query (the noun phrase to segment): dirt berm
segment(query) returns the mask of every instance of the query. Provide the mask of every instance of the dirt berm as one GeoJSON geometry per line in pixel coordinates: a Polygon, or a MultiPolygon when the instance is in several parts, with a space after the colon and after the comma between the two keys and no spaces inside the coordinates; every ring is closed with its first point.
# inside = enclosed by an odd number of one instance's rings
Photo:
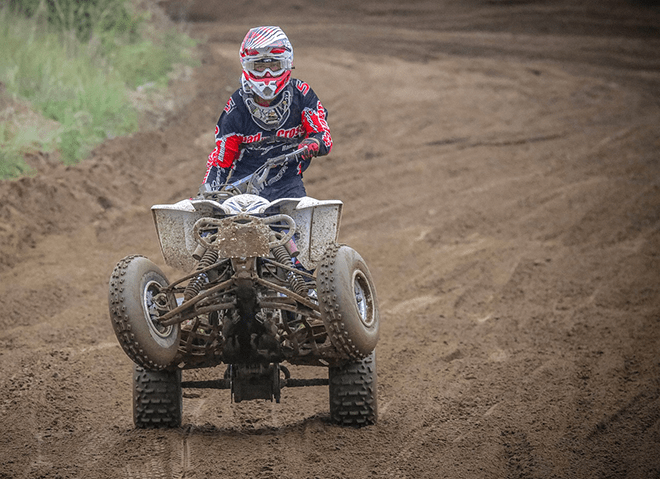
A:
{"type": "MultiPolygon", "coordinates": [[[[0,184],[0,478],[641,478],[660,478],[660,8],[652,1],[365,1],[257,0],[236,2],[171,0],[160,5],[201,41],[201,64],[190,81],[175,85],[180,108],[154,128],[103,143],[82,165],[47,169],[35,177],[0,184]],[[213,142],[214,123],[240,77],[237,50],[247,29],[261,24],[281,25],[295,47],[295,76],[309,82],[326,106],[335,144],[330,156],[315,160],[305,177],[308,195],[321,199],[341,199],[345,206],[340,239],[360,252],[372,269],[380,299],[382,334],[378,349],[380,421],[364,429],[343,429],[329,423],[327,387],[284,389],[281,405],[263,401],[231,404],[227,390],[185,393],[183,428],[157,431],[135,430],[132,423],[131,364],[116,342],[108,316],[107,282],[117,260],[137,252],[163,266],[149,207],[195,195],[213,142]]],[[[324,375],[323,369],[294,368],[296,377],[324,375]]]]}

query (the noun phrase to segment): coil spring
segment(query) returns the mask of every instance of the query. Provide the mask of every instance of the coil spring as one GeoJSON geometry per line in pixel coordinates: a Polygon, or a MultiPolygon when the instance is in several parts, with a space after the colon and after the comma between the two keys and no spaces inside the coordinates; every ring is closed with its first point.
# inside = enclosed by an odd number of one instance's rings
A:
{"type": "MultiPolygon", "coordinates": [[[[207,280],[207,276],[205,272],[192,278],[184,290],[184,300],[186,301],[198,295],[207,280]]],[[[216,263],[218,259],[218,252],[209,249],[203,255],[196,267],[196,271],[200,271],[216,263]]]]}
{"type": "MultiPolygon", "coordinates": [[[[301,275],[293,272],[289,272],[287,279],[293,291],[302,296],[306,296],[307,294],[308,287],[301,275]]],[[[287,265],[291,265],[292,261],[290,255],[284,246],[278,246],[273,249],[273,253],[278,262],[287,265]]]]}

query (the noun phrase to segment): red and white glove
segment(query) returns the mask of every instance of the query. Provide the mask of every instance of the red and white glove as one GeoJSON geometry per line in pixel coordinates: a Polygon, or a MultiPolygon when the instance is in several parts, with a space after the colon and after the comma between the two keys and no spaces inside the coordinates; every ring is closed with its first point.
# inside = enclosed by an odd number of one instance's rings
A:
{"type": "Polygon", "coordinates": [[[302,149],[306,147],[306,151],[304,153],[301,157],[301,159],[306,161],[310,160],[314,157],[318,156],[320,148],[320,142],[315,138],[309,138],[304,139],[299,145],[298,150],[302,149]]]}

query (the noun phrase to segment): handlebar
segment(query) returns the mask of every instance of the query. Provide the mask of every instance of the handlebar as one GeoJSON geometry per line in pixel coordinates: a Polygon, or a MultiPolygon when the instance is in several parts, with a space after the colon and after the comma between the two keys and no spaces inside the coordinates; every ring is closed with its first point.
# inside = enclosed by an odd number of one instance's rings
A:
{"type": "MultiPolygon", "coordinates": [[[[200,195],[208,199],[223,200],[235,195],[248,193],[257,195],[262,190],[271,169],[278,166],[282,166],[286,164],[300,161],[307,150],[307,146],[289,153],[281,155],[268,160],[250,175],[236,181],[222,185],[219,190],[215,191],[204,190],[200,187],[200,195]]],[[[208,188],[207,184],[201,186],[208,188]]]]}
{"type": "Polygon", "coordinates": [[[252,174],[230,185],[236,187],[241,184],[246,183],[246,193],[253,194],[257,194],[263,187],[272,168],[279,166],[283,166],[286,164],[300,161],[308,147],[304,147],[293,152],[269,159],[252,174]]]}

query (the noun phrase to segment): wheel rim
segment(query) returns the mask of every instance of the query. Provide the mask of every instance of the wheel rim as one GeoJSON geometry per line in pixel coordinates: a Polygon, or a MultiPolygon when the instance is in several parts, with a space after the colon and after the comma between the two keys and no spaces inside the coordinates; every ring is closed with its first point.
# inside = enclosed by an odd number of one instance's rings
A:
{"type": "Polygon", "coordinates": [[[155,281],[149,281],[145,287],[143,297],[143,307],[145,318],[151,332],[162,338],[167,338],[171,333],[173,329],[172,325],[165,327],[158,320],[159,312],[154,297],[160,293],[161,285],[155,281]]]}
{"type": "Polygon", "coordinates": [[[361,321],[368,329],[374,326],[375,318],[373,304],[373,296],[370,284],[367,277],[359,270],[354,273],[353,281],[355,296],[357,310],[361,321]]]}

